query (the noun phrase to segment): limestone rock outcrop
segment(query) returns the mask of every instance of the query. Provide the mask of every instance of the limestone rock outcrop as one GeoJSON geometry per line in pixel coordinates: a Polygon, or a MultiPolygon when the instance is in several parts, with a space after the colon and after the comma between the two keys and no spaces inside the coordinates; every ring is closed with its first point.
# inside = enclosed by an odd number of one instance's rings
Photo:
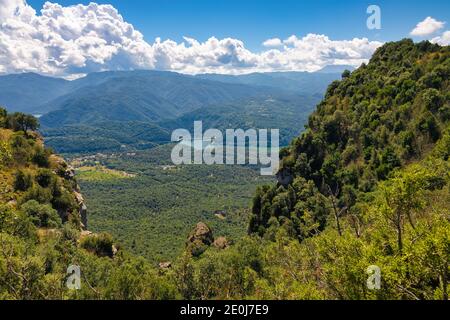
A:
{"type": "Polygon", "coordinates": [[[211,228],[203,222],[199,222],[190,234],[187,241],[186,245],[187,249],[193,257],[198,257],[204,253],[208,248],[212,246],[222,250],[228,248],[232,243],[224,237],[219,237],[215,239],[211,228]]]}

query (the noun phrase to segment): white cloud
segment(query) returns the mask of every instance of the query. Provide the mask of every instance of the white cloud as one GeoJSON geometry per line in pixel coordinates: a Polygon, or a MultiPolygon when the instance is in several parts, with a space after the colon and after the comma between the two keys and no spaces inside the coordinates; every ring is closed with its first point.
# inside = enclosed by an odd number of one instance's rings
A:
{"type": "Polygon", "coordinates": [[[107,69],[153,68],[152,47],[144,41],[142,34],[135,30],[132,25],[124,21],[115,8],[109,5],[100,5],[93,3],[86,6],[82,5],[63,7],[58,4],[46,2],[39,16],[24,0],[0,0],[0,16],[2,22],[0,26],[0,63],[7,72],[31,71],[59,75],[78,73],[107,69]]]}
{"type": "Polygon", "coordinates": [[[283,42],[278,38],[271,38],[273,39],[269,39],[263,42],[263,46],[268,47],[278,47],[283,45],[283,42]]]}
{"type": "Polygon", "coordinates": [[[443,46],[447,46],[450,45],[450,30],[445,32],[440,36],[436,37],[431,40],[432,43],[435,43],[443,46]]]}
{"type": "Polygon", "coordinates": [[[359,39],[335,41],[324,35],[309,34],[301,39],[294,35],[283,41],[276,38],[265,41],[264,46],[272,47],[258,53],[248,50],[242,41],[232,38],[218,39],[214,37],[202,42],[186,37],[180,43],[170,40],[161,41],[158,37],[151,45],[145,41],[142,34],[126,21],[113,6],[94,4],[65,7],[58,4],[46,2],[39,15],[23,0],[0,0],[0,72],[7,73],[29,71],[69,78],[73,78],[89,72],[109,70],[151,69],[168,70],[186,73],[216,73],[233,74],[253,72],[280,71],[315,71],[327,65],[346,64],[357,66],[369,59],[373,53],[382,43],[372,42],[365,38],[359,39]]]}
{"type": "Polygon", "coordinates": [[[426,19],[421,22],[418,23],[416,27],[412,30],[410,34],[413,36],[427,36],[432,34],[436,32],[444,27],[445,23],[437,20],[431,17],[427,17],[426,19]]]}

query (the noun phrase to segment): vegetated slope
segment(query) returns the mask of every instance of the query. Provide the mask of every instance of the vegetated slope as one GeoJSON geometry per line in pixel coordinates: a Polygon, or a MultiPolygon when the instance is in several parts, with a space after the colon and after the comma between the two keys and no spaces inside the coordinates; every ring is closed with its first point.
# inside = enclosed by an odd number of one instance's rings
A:
{"type": "Polygon", "coordinates": [[[61,153],[66,154],[85,154],[102,152],[106,153],[117,152],[123,152],[129,150],[138,150],[149,149],[156,146],[170,142],[171,136],[171,132],[155,124],[147,122],[133,121],[124,122],[120,121],[108,121],[104,122],[99,122],[94,125],[72,125],[59,128],[44,128],[39,131],[45,136],[46,144],[61,153]]]}
{"type": "Polygon", "coordinates": [[[170,142],[172,130],[183,128],[193,132],[194,121],[202,121],[205,130],[209,128],[216,128],[220,130],[241,128],[245,130],[253,128],[258,129],[280,129],[280,145],[285,146],[302,131],[302,125],[306,123],[308,116],[319,99],[314,97],[289,94],[282,98],[243,100],[221,105],[212,105],[190,112],[186,113],[175,119],[156,122],[130,121],[110,121],[98,122],[88,125],[70,125],[54,128],[42,128],[41,133],[45,136],[47,144],[59,152],[68,154],[104,152],[117,152],[134,151],[147,149],[170,142]]]}
{"type": "Polygon", "coordinates": [[[159,122],[160,126],[166,128],[170,131],[179,128],[184,128],[193,132],[194,121],[202,121],[204,129],[211,128],[219,129],[223,132],[228,129],[280,129],[280,145],[285,146],[296,136],[303,130],[302,125],[307,122],[308,115],[312,112],[313,108],[320,100],[311,96],[293,95],[287,95],[282,98],[260,99],[255,99],[223,105],[213,105],[187,113],[174,120],[159,122]]]}
{"type": "Polygon", "coordinates": [[[343,80],[330,85],[324,100],[310,118],[306,132],[292,142],[291,146],[283,151],[280,177],[284,185],[271,187],[261,191],[255,201],[251,231],[263,234],[273,221],[283,224],[291,223],[292,231],[302,237],[302,216],[307,208],[315,220],[323,227],[330,212],[318,197],[296,197],[295,193],[305,189],[317,195],[334,196],[338,211],[347,211],[352,208],[361,193],[371,191],[378,181],[387,179],[394,169],[425,156],[447,128],[450,117],[449,94],[449,49],[425,42],[416,45],[408,39],[400,42],[388,44],[377,50],[368,65],[364,65],[352,73],[346,73],[343,80]]]}
{"type": "Polygon", "coordinates": [[[83,88],[66,96],[59,98],[57,102],[51,102],[53,111],[43,116],[41,120],[44,126],[56,128],[67,125],[93,124],[97,122],[112,121],[143,121],[154,122],[163,119],[168,119],[176,116],[177,112],[177,106],[153,94],[145,89],[146,85],[141,79],[134,78],[132,79],[125,79],[111,80],[98,86],[83,88]]]}
{"type": "Polygon", "coordinates": [[[8,114],[0,107],[0,300],[118,299],[173,299],[179,297],[174,285],[167,276],[159,273],[156,268],[139,258],[134,258],[116,246],[110,234],[93,234],[82,229],[86,224],[84,203],[75,180],[73,170],[60,158],[44,147],[41,137],[31,130],[37,129],[37,121],[31,117],[25,117],[21,114],[8,114]],[[82,276],[80,290],[72,290],[67,287],[68,273],[69,266],[79,266],[82,276]]]}
{"type": "Polygon", "coordinates": [[[66,80],[42,76],[32,73],[26,73],[22,74],[15,74],[3,76],[0,76],[0,105],[7,106],[10,111],[18,111],[39,114],[45,113],[45,110],[39,110],[38,105],[46,103],[56,98],[69,92],[70,90],[69,86],[70,82],[66,80]]]}

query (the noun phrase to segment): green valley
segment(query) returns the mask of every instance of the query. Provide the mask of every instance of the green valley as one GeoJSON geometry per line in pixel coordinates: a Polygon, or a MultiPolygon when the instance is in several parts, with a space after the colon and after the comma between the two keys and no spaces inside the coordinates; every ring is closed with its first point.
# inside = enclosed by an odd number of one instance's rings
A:
{"type": "Polygon", "coordinates": [[[271,182],[274,178],[260,177],[259,169],[246,166],[233,166],[221,165],[211,166],[203,165],[173,166],[170,159],[171,145],[140,152],[98,156],[89,156],[71,161],[77,169],[77,177],[83,191],[89,211],[89,222],[91,231],[111,233],[122,246],[136,254],[141,255],[154,262],[171,261],[181,254],[185,246],[186,236],[199,221],[207,223],[217,236],[224,236],[230,241],[237,241],[246,234],[249,216],[249,209],[252,197],[258,186],[271,182]]]}

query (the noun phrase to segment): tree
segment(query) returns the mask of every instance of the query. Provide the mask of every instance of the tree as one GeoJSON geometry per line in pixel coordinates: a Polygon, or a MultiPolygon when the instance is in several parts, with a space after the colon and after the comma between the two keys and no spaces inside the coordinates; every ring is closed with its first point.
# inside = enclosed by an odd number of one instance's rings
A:
{"type": "Polygon", "coordinates": [[[415,219],[412,213],[421,209],[425,206],[425,202],[423,198],[423,194],[427,188],[434,188],[433,183],[439,177],[437,172],[432,173],[425,169],[413,165],[411,169],[401,174],[398,174],[382,187],[384,198],[384,203],[381,209],[386,218],[395,226],[397,233],[397,239],[399,252],[401,253],[403,248],[403,224],[406,219],[414,230],[415,228],[415,219]]]}
{"type": "Polygon", "coordinates": [[[351,75],[351,71],[347,70],[345,70],[342,75],[342,78],[345,79],[350,77],[351,75]]]}
{"type": "Polygon", "coordinates": [[[342,236],[342,230],[341,226],[340,219],[346,212],[348,208],[346,206],[342,208],[339,208],[338,203],[339,189],[337,189],[334,193],[332,189],[328,184],[327,186],[329,199],[331,203],[332,207],[332,211],[335,219],[336,226],[339,236],[342,236]]]}
{"type": "Polygon", "coordinates": [[[15,131],[22,131],[26,133],[28,132],[28,130],[34,131],[38,129],[39,127],[39,123],[37,119],[33,116],[22,113],[18,112],[12,114],[8,116],[8,127],[15,131]]]}
{"type": "Polygon", "coordinates": [[[49,166],[49,153],[44,147],[37,145],[36,145],[34,149],[35,149],[32,158],[33,163],[34,163],[40,167],[44,167],[45,168],[49,166]]]}
{"type": "Polygon", "coordinates": [[[0,128],[2,128],[6,127],[7,123],[7,113],[6,109],[5,109],[1,107],[0,108],[0,128]]]}
{"type": "Polygon", "coordinates": [[[425,106],[428,110],[434,113],[435,113],[439,110],[443,103],[443,98],[441,94],[437,89],[431,88],[425,91],[422,96],[425,106]]]}

